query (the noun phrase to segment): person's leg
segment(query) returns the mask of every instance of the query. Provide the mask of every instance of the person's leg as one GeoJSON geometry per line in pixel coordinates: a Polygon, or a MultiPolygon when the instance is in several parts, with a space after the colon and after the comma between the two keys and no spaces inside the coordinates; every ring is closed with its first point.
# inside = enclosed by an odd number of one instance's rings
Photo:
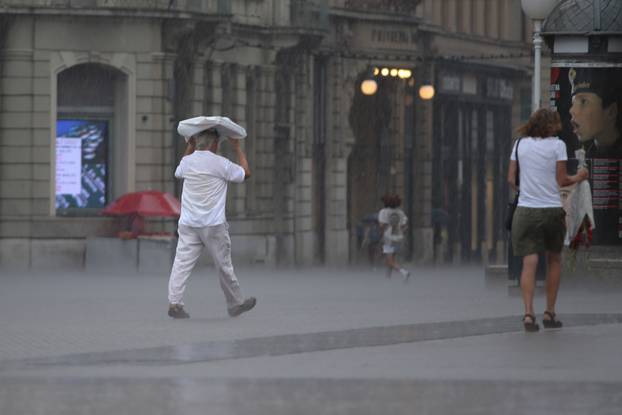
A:
{"type": "Polygon", "coordinates": [[[200,255],[203,248],[203,244],[199,236],[194,229],[183,225],[179,225],[178,230],[179,235],[175,258],[170,275],[168,290],[168,298],[170,304],[174,304],[183,305],[183,296],[190,274],[200,255]]]}
{"type": "Polygon", "coordinates": [[[523,265],[520,282],[526,315],[534,315],[533,301],[535,288],[535,277],[538,260],[538,253],[532,254],[523,257],[523,265]]]}
{"type": "Polygon", "coordinates": [[[392,265],[392,254],[386,253],[384,255],[385,259],[386,271],[386,277],[389,278],[391,277],[392,271],[393,270],[392,265]]]}
{"type": "Polygon", "coordinates": [[[239,283],[234,271],[231,258],[231,243],[227,223],[219,225],[205,228],[202,234],[203,240],[209,251],[219,275],[219,282],[225,296],[228,309],[241,305],[244,301],[240,288],[239,283]]]}
{"type": "Polygon", "coordinates": [[[393,255],[392,256],[392,265],[391,263],[392,270],[396,270],[397,271],[403,276],[405,280],[408,280],[410,273],[398,263],[398,252],[400,252],[400,246],[398,245],[393,247],[395,250],[393,255]]]}
{"type": "Polygon", "coordinates": [[[561,266],[563,243],[566,231],[565,224],[565,212],[561,209],[552,209],[547,210],[546,229],[546,247],[547,267],[546,290],[546,308],[543,318],[543,324],[545,328],[562,328],[562,323],[556,317],[555,310],[561,275],[561,266]]]}
{"type": "Polygon", "coordinates": [[[392,265],[394,270],[399,271],[401,272],[401,268],[402,269],[398,262],[397,255],[397,253],[396,252],[393,256],[393,261],[392,265]]]}
{"type": "MultiPolygon", "coordinates": [[[[546,310],[554,315],[557,296],[560,284],[561,266],[561,253],[557,253],[546,251],[547,264],[546,289],[546,310]]],[[[545,320],[547,317],[545,314],[545,320]]]]}
{"type": "Polygon", "coordinates": [[[398,270],[403,277],[405,282],[409,280],[410,276],[410,272],[399,264],[397,258],[398,254],[396,254],[402,250],[398,249],[396,253],[395,256],[395,262],[394,260],[395,269],[398,270]]]}
{"type": "Polygon", "coordinates": [[[384,243],[382,245],[382,252],[384,256],[384,260],[386,267],[386,278],[390,278],[393,270],[394,254],[394,250],[393,248],[390,244],[384,243]]]}

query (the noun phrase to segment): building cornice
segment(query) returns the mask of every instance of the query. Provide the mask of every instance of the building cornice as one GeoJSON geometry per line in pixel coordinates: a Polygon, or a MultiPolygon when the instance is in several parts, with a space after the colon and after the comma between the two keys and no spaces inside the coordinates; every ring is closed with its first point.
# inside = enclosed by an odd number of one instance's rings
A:
{"type": "Polygon", "coordinates": [[[0,6],[0,14],[13,15],[61,16],[84,17],[124,17],[148,19],[180,19],[210,21],[216,21],[231,20],[232,14],[211,14],[195,12],[179,11],[132,9],[112,9],[90,8],[28,7],[4,7],[0,6]]]}

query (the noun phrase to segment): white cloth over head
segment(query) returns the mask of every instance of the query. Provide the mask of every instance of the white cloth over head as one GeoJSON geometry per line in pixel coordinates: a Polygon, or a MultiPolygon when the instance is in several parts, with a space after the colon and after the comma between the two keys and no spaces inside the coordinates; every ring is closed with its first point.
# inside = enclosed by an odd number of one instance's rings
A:
{"type": "Polygon", "coordinates": [[[237,124],[227,117],[219,116],[200,116],[180,121],[177,129],[178,133],[184,137],[186,142],[193,136],[201,132],[212,128],[217,130],[221,138],[244,139],[247,135],[246,130],[241,126],[237,124]]]}

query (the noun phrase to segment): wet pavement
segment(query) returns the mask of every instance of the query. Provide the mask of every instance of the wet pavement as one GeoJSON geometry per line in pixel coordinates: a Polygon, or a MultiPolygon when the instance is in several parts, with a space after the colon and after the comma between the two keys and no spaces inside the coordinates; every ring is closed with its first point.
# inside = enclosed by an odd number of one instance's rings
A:
{"type": "MultiPolygon", "coordinates": [[[[358,413],[456,413],[551,414],[618,413],[622,403],[622,359],[618,359],[622,335],[622,288],[572,280],[561,288],[558,312],[566,325],[563,329],[524,334],[520,322],[520,299],[508,293],[506,281],[485,281],[483,270],[476,268],[431,269],[417,268],[407,285],[399,279],[385,280],[381,270],[239,270],[244,294],[258,296],[258,308],[236,319],[228,318],[216,276],[208,269],[194,274],[185,303],[193,318],[177,322],[166,317],[166,276],[57,274],[51,275],[23,275],[1,272],[0,317],[0,414],[135,414],[206,413],[223,414],[358,413]]],[[[539,296],[535,304],[542,310],[543,298],[539,296]]]]}

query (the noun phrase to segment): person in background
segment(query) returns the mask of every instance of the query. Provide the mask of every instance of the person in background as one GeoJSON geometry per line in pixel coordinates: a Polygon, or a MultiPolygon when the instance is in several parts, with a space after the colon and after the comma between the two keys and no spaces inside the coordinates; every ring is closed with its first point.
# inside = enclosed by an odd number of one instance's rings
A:
{"type": "Polygon", "coordinates": [[[561,274],[561,255],[565,234],[565,213],[561,206],[560,187],[580,182],[588,178],[588,171],[582,167],[576,175],[568,176],[567,171],[567,155],[565,143],[557,136],[562,127],[559,115],[556,111],[542,108],[533,113],[526,124],[520,127],[518,131],[521,137],[513,147],[508,172],[508,182],[513,189],[517,190],[516,176],[518,164],[520,191],[518,203],[512,222],[511,235],[515,256],[523,256],[523,266],[520,281],[524,306],[523,326],[526,331],[533,332],[540,330],[535,315],[533,302],[535,285],[535,278],[539,252],[545,252],[547,263],[546,290],[546,307],[543,317],[544,328],[560,328],[563,324],[557,318],[555,309],[561,274]]]}
{"type": "Polygon", "coordinates": [[[381,229],[383,246],[382,251],[385,257],[385,263],[387,267],[387,278],[390,278],[393,270],[400,272],[404,278],[405,283],[410,278],[410,272],[400,266],[397,260],[397,255],[400,251],[404,238],[404,232],[407,227],[408,220],[406,215],[399,207],[401,204],[401,198],[396,194],[387,194],[381,199],[385,207],[379,211],[378,219],[381,229]]]}
{"type": "Polygon", "coordinates": [[[380,251],[380,246],[382,237],[378,220],[378,213],[374,212],[365,216],[359,223],[357,226],[357,233],[360,233],[360,238],[361,242],[360,245],[362,250],[366,251],[368,261],[369,265],[375,268],[375,263],[380,251]]]}
{"type": "Polygon", "coordinates": [[[169,304],[168,316],[177,319],[191,317],[184,309],[183,296],[189,276],[201,254],[204,246],[208,248],[219,274],[221,287],[225,295],[229,315],[234,317],[253,308],[257,302],[254,296],[244,299],[240,291],[239,283],[234,271],[231,259],[231,243],[225,213],[227,186],[229,182],[241,183],[251,175],[246,157],[240,146],[240,140],[236,139],[229,140],[237,157],[239,165],[217,154],[220,141],[218,132],[214,129],[207,129],[196,134],[189,139],[185,154],[175,172],[175,178],[184,179],[182,194],[181,213],[178,228],[179,238],[175,258],[170,277],[168,294],[169,304]]]}

